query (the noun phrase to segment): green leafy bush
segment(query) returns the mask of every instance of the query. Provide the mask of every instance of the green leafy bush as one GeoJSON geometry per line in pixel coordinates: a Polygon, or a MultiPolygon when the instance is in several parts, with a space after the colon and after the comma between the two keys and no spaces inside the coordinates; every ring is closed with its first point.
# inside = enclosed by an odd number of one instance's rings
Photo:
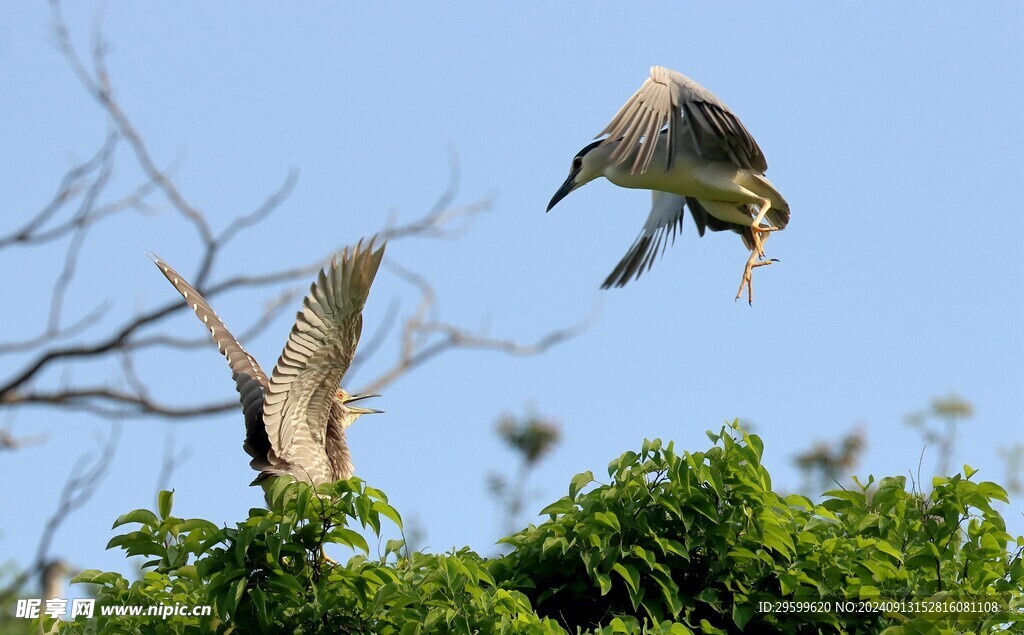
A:
{"type": "Polygon", "coordinates": [[[646,440],[638,453],[629,451],[608,465],[608,484],[596,483],[590,472],[573,477],[567,495],[542,510],[548,519],[503,540],[513,551],[489,560],[466,549],[444,554],[406,553],[402,541],[390,541],[374,558],[358,527],[379,537],[382,522],[402,523],[382,492],[354,479],[316,488],[282,479],[271,489],[269,510],[252,509],[248,519],[231,528],[171,516],[171,493],[162,493],[157,514],[140,509],[119,518],[114,527],[137,523],[139,529],[113,538],[108,546],[150,557],[141,580],[130,582],[117,573],[83,572],[75,581],[96,585],[97,605],[211,605],[213,615],[201,617],[96,617],[59,626],[63,632],[241,633],[262,632],[412,634],[420,633],[547,634],[578,633],[911,633],[1024,632],[1020,618],[1024,602],[1022,538],[1011,539],[992,501],[1006,501],[1004,489],[993,483],[971,481],[975,471],[935,480],[930,494],[908,491],[901,476],[826,493],[819,505],[802,496],[774,494],[769,475],[761,465],[762,441],[735,425],[709,437],[715,445],[704,452],[675,452],[672,444],[646,440]],[[998,604],[979,611],[922,612],[920,606],[889,604],[889,612],[860,612],[862,601],[912,602],[979,601],[998,604]],[[343,544],[357,553],[344,564],[327,563],[321,555],[324,544],[343,544]]]}

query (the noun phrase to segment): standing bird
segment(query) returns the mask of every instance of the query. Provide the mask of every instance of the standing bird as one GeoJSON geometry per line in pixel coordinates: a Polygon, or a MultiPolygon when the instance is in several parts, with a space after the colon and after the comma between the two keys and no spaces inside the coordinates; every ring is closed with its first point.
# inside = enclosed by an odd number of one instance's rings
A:
{"type": "Polygon", "coordinates": [[[764,175],[768,166],[760,148],[738,118],[714,94],[680,73],[654,65],[649,77],[598,136],[608,135],[584,147],[573,159],[569,176],[550,201],[548,211],[570,192],[601,176],[621,187],[653,190],[653,207],[638,238],[601,287],[621,286],[651,267],[657,255],[667,247],[669,232],[674,240],[685,210],[688,206],[702,237],[707,227],[714,231],[730,230],[740,234],[750,253],[736,298],[747,288],[749,303],[753,303],[752,268],[777,262],[764,259],[763,244],[769,232],[786,228],[790,214],[787,202],[764,175]],[[766,218],[771,225],[761,225],[766,218]]]}
{"type": "Polygon", "coordinates": [[[151,255],[154,263],[179,292],[209,330],[219,350],[228,360],[245,416],[246,436],[243,448],[252,458],[250,465],[260,473],[251,484],[269,485],[268,479],[286,475],[317,485],[351,477],[354,471],[344,431],[360,416],[381,411],[355,406],[353,402],[379,395],[349,394],[338,387],[353,358],[361,333],[363,308],[384,252],[384,244],[374,252],[372,239],[364,249],[360,243],[351,251],[347,249],[320,272],[304,300],[284,349],[269,379],[198,292],[166,263],[151,255]]]}

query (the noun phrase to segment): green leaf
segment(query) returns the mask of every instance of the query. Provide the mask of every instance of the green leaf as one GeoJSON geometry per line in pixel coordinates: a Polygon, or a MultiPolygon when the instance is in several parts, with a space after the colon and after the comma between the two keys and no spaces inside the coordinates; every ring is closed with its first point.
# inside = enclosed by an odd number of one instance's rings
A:
{"type": "Polygon", "coordinates": [[[240,578],[233,583],[229,588],[230,589],[229,593],[226,597],[225,609],[230,613],[235,614],[238,604],[246,589],[246,581],[244,578],[240,578]]]}
{"type": "Polygon", "coordinates": [[[301,487],[297,493],[295,501],[295,515],[299,518],[306,518],[309,503],[314,493],[310,487],[301,487]]]}
{"type": "Polygon", "coordinates": [[[270,507],[275,510],[281,510],[284,500],[292,487],[296,482],[291,476],[283,475],[270,479],[269,486],[263,486],[269,490],[267,497],[270,503],[270,507]]]}
{"type": "Polygon", "coordinates": [[[1009,503],[1008,495],[1005,489],[996,483],[986,481],[979,484],[978,487],[978,492],[990,499],[994,499],[1005,503],[1009,503]]]}
{"type": "Polygon", "coordinates": [[[173,501],[173,490],[169,491],[160,491],[158,495],[158,511],[161,519],[165,519],[169,517],[171,512],[173,501]]]}
{"type": "Polygon", "coordinates": [[[891,545],[887,541],[879,540],[874,544],[874,548],[881,552],[891,556],[899,562],[903,562],[903,556],[891,545]]]}
{"type": "Polygon", "coordinates": [[[94,569],[82,571],[70,581],[75,584],[81,583],[85,584],[112,585],[123,578],[120,574],[112,572],[103,572],[94,569]]]}
{"type": "Polygon", "coordinates": [[[678,591],[678,586],[670,578],[667,574],[655,575],[655,580],[658,585],[665,603],[668,607],[671,615],[674,619],[683,611],[684,607],[678,591]]]}
{"type": "Polygon", "coordinates": [[[565,537],[548,536],[543,542],[542,547],[542,551],[545,555],[554,549],[559,554],[564,554],[568,549],[568,542],[565,537]]]}
{"type": "Polygon", "coordinates": [[[347,527],[336,527],[329,532],[327,541],[345,545],[362,551],[369,554],[369,548],[367,542],[363,536],[357,532],[347,527]]]}
{"type": "Polygon", "coordinates": [[[924,550],[921,550],[905,560],[904,565],[906,569],[911,571],[919,569],[934,569],[937,558],[929,552],[924,550]]]}
{"type": "Polygon", "coordinates": [[[549,505],[540,511],[540,515],[550,515],[555,516],[569,513],[575,510],[576,506],[572,498],[568,497],[564,497],[549,505]]]}
{"type": "Polygon", "coordinates": [[[729,556],[735,559],[742,560],[757,560],[758,558],[757,554],[750,550],[742,547],[735,547],[728,552],[729,556]]]}
{"type": "Polygon", "coordinates": [[[270,573],[268,580],[269,587],[278,593],[295,600],[300,603],[305,595],[305,589],[294,576],[281,572],[270,573]]]}
{"type": "Polygon", "coordinates": [[[858,597],[861,599],[878,599],[880,596],[880,592],[878,588],[874,586],[868,585],[862,585],[858,591],[858,597]]]}
{"type": "Polygon", "coordinates": [[[639,589],[640,581],[640,577],[638,571],[634,566],[617,562],[612,567],[612,571],[616,572],[623,578],[630,590],[631,596],[635,596],[639,589]]]}
{"type": "Polygon", "coordinates": [[[372,505],[372,509],[382,515],[389,519],[400,529],[403,527],[401,518],[397,510],[396,510],[384,500],[377,500],[372,505]]]}
{"type": "Polygon", "coordinates": [[[581,473],[575,475],[571,480],[569,488],[569,495],[570,499],[574,499],[581,489],[593,481],[594,477],[592,472],[588,470],[588,471],[581,473]]]}
{"type": "MultiPolygon", "coordinates": [[[[153,542],[149,540],[134,540],[132,541],[126,541],[121,545],[128,556],[144,555],[164,557],[166,554],[166,549],[162,544],[153,542]]],[[[118,538],[114,538],[106,547],[108,549],[118,545],[111,544],[118,538]]]]}
{"type": "Polygon", "coordinates": [[[772,525],[766,524],[763,529],[764,534],[763,541],[764,546],[768,547],[778,552],[788,559],[791,559],[795,547],[792,541],[792,537],[785,529],[772,525]]]}
{"type": "Polygon", "coordinates": [[[365,496],[358,496],[355,500],[357,512],[357,516],[364,528],[368,525],[374,529],[375,533],[380,534],[379,514],[373,513],[372,505],[376,502],[365,496]]]}
{"type": "Polygon", "coordinates": [[[418,635],[421,633],[421,629],[426,626],[425,624],[421,626],[421,624],[414,622],[409,621],[405,623],[402,627],[400,635],[418,635]]]}
{"type": "Polygon", "coordinates": [[[256,587],[248,590],[249,594],[256,612],[258,621],[260,626],[265,629],[269,626],[270,620],[267,613],[266,602],[266,596],[260,588],[256,587]]]}
{"type": "Polygon", "coordinates": [[[750,446],[754,451],[759,461],[763,456],[764,448],[764,444],[762,439],[757,435],[753,434],[749,434],[747,438],[750,444],[750,446]]]}
{"type": "Polygon", "coordinates": [[[717,524],[720,519],[718,515],[718,511],[712,501],[705,497],[699,497],[693,496],[688,502],[688,507],[697,512],[708,519],[717,524]]]}
{"type": "Polygon", "coordinates": [[[612,529],[616,532],[620,532],[621,529],[619,521],[616,515],[610,512],[596,512],[593,517],[602,524],[612,529]]]}
{"type": "Polygon", "coordinates": [[[737,627],[742,631],[755,612],[755,606],[748,604],[744,604],[734,603],[732,610],[732,618],[737,627]]]}
{"type": "Polygon", "coordinates": [[[140,523],[147,526],[154,527],[159,524],[159,520],[153,512],[145,509],[137,509],[126,514],[119,516],[113,524],[112,529],[130,523],[140,523]]]}
{"type": "Polygon", "coordinates": [[[213,523],[204,519],[188,519],[181,522],[178,526],[179,533],[184,533],[193,531],[198,529],[202,529],[210,531],[217,531],[218,527],[213,523]]]}
{"type": "MultiPolygon", "coordinates": [[[[275,480],[279,507],[252,510],[246,519],[220,527],[201,519],[183,520],[170,514],[170,492],[156,503],[158,514],[140,509],[118,518],[119,524],[140,523],[109,544],[148,558],[139,581],[93,570],[82,572],[74,581],[91,584],[102,604],[213,604],[217,615],[167,626],[167,632],[343,632],[361,629],[383,635],[454,634],[537,635],[568,632],[682,635],[735,632],[876,632],[917,634],[999,631],[998,616],[878,616],[862,630],[859,615],[830,614],[811,624],[804,616],[763,616],[756,608],[761,600],[906,597],[939,600],[960,593],[1020,603],[1024,596],[1024,558],[1016,554],[1024,538],[1013,539],[993,501],[1006,498],[1000,485],[958,478],[942,479],[928,496],[907,490],[906,477],[880,478],[875,489],[833,492],[820,506],[803,496],[782,497],[771,490],[771,478],[758,459],[764,446],[740,428],[726,430],[708,451],[674,453],[672,447],[645,441],[641,452],[619,455],[608,485],[594,484],[591,472],[575,475],[566,495],[545,508],[540,521],[500,541],[511,548],[506,555],[487,559],[465,548],[440,555],[410,552],[401,541],[392,541],[371,559],[367,542],[373,522],[401,521],[383,493],[355,479],[313,488],[289,479],[275,480]],[[328,540],[350,546],[357,554],[330,568],[310,559],[325,533],[328,540]],[[554,615],[574,603],[601,622],[561,631],[554,615]]],[[[141,620],[134,630],[155,633],[154,622],[141,620]]],[[[60,631],[84,632],[71,622],[60,631]]]]}
{"type": "Polygon", "coordinates": [[[134,531],[124,534],[115,536],[109,540],[105,548],[108,549],[115,547],[139,543],[146,543],[150,544],[154,543],[154,537],[150,534],[140,531],[134,531]]]}

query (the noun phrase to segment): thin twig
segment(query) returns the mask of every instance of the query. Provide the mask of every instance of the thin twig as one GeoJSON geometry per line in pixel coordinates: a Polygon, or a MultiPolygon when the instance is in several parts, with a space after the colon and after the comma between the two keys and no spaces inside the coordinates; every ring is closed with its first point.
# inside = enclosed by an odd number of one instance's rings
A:
{"type": "Polygon", "coordinates": [[[552,347],[579,334],[593,322],[599,312],[599,308],[596,304],[590,315],[571,327],[553,330],[532,343],[522,343],[514,340],[491,337],[441,321],[428,319],[434,308],[437,295],[424,277],[404,268],[392,261],[388,261],[387,267],[400,277],[419,288],[422,300],[413,315],[406,319],[403,327],[399,358],[389,367],[357,392],[378,393],[399,378],[437,356],[452,349],[471,349],[495,351],[515,356],[530,356],[542,354],[552,347]]]}
{"type": "Polygon", "coordinates": [[[94,451],[83,454],[74,464],[61,491],[56,509],[44,524],[32,564],[12,580],[8,587],[0,592],[0,604],[4,603],[20,591],[31,576],[41,571],[49,559],[49,554],[53,539],[60,528],[74,512],[84,506],[97,491],[108,470],[118,445],[122,428],[117,422],[110,429],[104,441],[100,442],[98,456],[94,451]]]}

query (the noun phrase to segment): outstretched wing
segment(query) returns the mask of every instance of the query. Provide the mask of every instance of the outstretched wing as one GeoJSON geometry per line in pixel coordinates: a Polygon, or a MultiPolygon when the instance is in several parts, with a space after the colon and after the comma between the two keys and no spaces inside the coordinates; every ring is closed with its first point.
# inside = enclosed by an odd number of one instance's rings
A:
{"type": "Polygon", "coordinates": [[[323,455],[328,416],[340,383],[353,358],[361,333],[363,308],[384,252],[384,244],[374,251],[372,239],[365,247],[360,243],[352,250],[346,249],[341,258],[322,270],[304,300],[284,349],[274,369],[267,389],[263,411],[263,418],[272,449],[271,464],[283,460],[310,469],[314,468],[303,457],[323,455]]]}
{"type": "MultiPolygon", "coordinates": [[[[637,278],[645,271],[649,270],[658,256],[659,248],[663,254],[670,241],[674,244],[677,232],[681,230],[687,201],[684,197],[652,189],[652,209],[639,236],[626,254],[602,284],[602,288],[619,287],[623,286],[632,279],[637,278]]],[[[699,233],[703,236],[706,219],[698,216],[696,211],[691,207],[691,211],[697,224],[699,233]]]]}
{"type": "Polygon", "coordinates": [[[244,413],[246,429],[245,451],[255,459],[265,459],[270,448],[263,422],[264,391],[269,382],[256,360],[249,355],[202,296],[177,272],[154,254],[148,254],[154,263],[178,291],[209,331],[219,351],[228,361],[244,413]]]}
{"type": "MultiPolygon", "coordinates": [[[[640,234],[629,250],[602,284],[602,288],[621,287],[650,269],[659,255],[663,254],[670,242],[674,244],[677,233],[681,231],[685,210],[689,209],[700,236],[704,236],[706,229],[716,232],[723,231],[732,231],[739,234],[748,249],[754,249],[753,239],[750,226],[723,221],[709,212],[706,206],[731,205],[715,202],[702,201],[691,197],[684,197],[652,189],[652,209],[640,234]]],[[[758,210],[755,205],[743,205],[738,208],[753,220],[758,210]]]]}
{"type": "Polygon", "coordinates": [[[598,136],[608,134],[605,143],[623,139],[611,155],[612,160],[621,163],[626,162],[637,142],[644,140],[631,166],[632,173],[644,172],[648,169],[658,143],[668,143],[667,168],[672,164],[676,143],[691,143],[700,156],[710,160],[728,161],[741,168],[763,173],[767,170],[766,160],[756,142],[740,121],[719,98],[696,82],[677,72],[655,65],[650,72],[650,76],[626,103],[598,136]],[[667,125],[669,132],[666,139],[660,142],[657,135],[667,125]]]}

